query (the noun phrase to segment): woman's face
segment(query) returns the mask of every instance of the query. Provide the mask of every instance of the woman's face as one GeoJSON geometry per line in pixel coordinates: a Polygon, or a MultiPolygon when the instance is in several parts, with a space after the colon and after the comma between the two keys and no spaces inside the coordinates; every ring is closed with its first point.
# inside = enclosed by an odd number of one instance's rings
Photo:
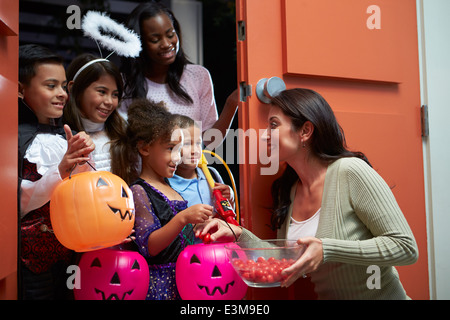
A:
{"type": "Polygon", "coordinates": [[[262,139],[266,141],[268,150],[268,154],[271,158],[278,157],[279,162],[293,160],[298,154],[298,152],[301,147],[300,134],[293,129],[292,122],[290,118],[282,112],[280,108],[276,106],[271,106],[268,117],[268,127],[262,137],[262,139]]]}
{"type": "Polygon", "coordinates": [[[113,76],[108,74],[102,76],[96,81],[90,84],[84,91],[82,96],[80,109],[82,116],[96,123],[104,123],[111,114],[117,107],[119,103],[119,94],[115,80],[113,76]]]}
{"type": "Polygon", "coordinates": [[[143,21],[141,28],[141,36],[144,48],[145,48],[149,59],[155,64],[164,65],[169,65],[174,62],[177,54],[178,42],[179,40],[171,20],[166,14],[163,13],[143,21]]]}

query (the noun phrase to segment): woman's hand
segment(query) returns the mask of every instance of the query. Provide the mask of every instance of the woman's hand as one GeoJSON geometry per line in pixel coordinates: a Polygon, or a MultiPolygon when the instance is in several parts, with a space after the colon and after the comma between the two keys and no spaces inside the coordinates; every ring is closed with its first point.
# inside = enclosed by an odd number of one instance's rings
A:
{"type": "Polygon", "coordinates": [[[316,271],[318,267],[322,264],[323,260],[323,251],[322,242],[320,239],[313,237],[308,237],[304,238],[297,239],[298,244],[306,246],[305,250],[301,257],[293,264],[287,268],[282,271],[282,275],[287,278],[281,283],[281,287],[288,287],[293,283],[300,277],[312,272],[316,271]]]}
{"type": "Polygon", "coordinates": [[[231,224],[228,224],[224,221],[220,219],[214,218],[202,225],[197,225],[195,228],[195,235],[200,238],[205,236],[208,232],[211,236],[210,240],[213,241],[228,242],[235,241],[235,234],[238,239],[242,232],[242,228],[231,224]]]}

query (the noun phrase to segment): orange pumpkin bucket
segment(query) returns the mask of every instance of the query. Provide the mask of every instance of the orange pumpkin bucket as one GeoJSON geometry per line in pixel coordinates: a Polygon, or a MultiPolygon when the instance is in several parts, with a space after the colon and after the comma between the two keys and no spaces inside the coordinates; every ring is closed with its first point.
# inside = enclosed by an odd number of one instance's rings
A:
{"type": "Polygon", "coordinates": [[[66,247],[78,252],[84,252],[112,246],[119,244],[131,234],[134,224],[135,217],[134,204],[132,193],[127,184],[118,176],[106,171],[92,171],[75,174],[63,180],[53,192],[50,203],[50,216],[53,230],[58,240],[66,247]]]}

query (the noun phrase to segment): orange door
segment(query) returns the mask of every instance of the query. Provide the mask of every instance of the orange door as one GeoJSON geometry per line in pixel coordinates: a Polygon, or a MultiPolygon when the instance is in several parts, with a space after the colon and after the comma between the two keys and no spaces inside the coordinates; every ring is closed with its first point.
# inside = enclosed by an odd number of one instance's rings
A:
{"type": "Polygon", "coordinates": [[[0,215],[0,299],[17,299],[17,284],[16,280],[17,262],[17,178],[18,113],[17,109],[18,71],[18,49],[19,43],[18,39],[19,25],[19,1],[4,1],[0,0],[0,95],[2,106],[0,121],[0,146],[2,155],[0,159],[0,196],[2,207],[0,215]]]}
{"type": "MultiPolygon", "coordinates": [[[[244,98],[239,109],[239,126],[245,132],[249,129],[266,129],[268,105],[261,102],[254,91],[260,79],[276,76],[283,79],[288,88],[299,87],[310,88],[322,94],[334,110],[343,129],[350,149],[363,151],[376,169],[391,187],[413,231],[419,246],[419,261],[413,265],[398,268],[402,282],[409,296],[414,299],[429,299],[427,245],[420,109],[420,93],[416,12],[416,0],[339,0],[237,0],[238,42],[238,81],[243,85],[250,85],[252,94],[244,98]]],[[[241,213],[243,224],[262,238],[270,238],[275,236],[267,226],[270,222],[270,214],[267,208],[271,205],[270,187],[275,175],[261,175],[262,162],[251,164],[245,161],[251,157],[249,143],[243,139],[240,144],[241,154],[245,155],[240,166],[241,213]]],[[[298,283],[295,289],[250,289],[248,299],[264,299],[314,297],[304,283],[298,283]]]]}

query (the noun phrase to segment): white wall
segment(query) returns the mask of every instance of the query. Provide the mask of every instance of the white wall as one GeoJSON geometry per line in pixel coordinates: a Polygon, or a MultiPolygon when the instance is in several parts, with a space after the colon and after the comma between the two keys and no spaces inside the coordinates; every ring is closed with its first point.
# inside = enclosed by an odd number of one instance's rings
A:
{"type": "Polygon", "coordinates": [[[417,0],[419,39],[419,47],[421,63],[421,89],[422,103],[429,106],[429,122],[430,130],[429,137],[424,139],[423,147],[424,153],[428,227],[428,240],[430,275],[430,299],[450,299],[450,147],[450,21],[449,17],[450,11],[450,0],[417,0]]]}
{"type": "Polygon", "coordinates": [[[203,65],[203,30],[202,3],[195,0],[171,0],[171,8],[180,25],[182,33],[184,51],[190,61],[196,64],[203,65]]]}

